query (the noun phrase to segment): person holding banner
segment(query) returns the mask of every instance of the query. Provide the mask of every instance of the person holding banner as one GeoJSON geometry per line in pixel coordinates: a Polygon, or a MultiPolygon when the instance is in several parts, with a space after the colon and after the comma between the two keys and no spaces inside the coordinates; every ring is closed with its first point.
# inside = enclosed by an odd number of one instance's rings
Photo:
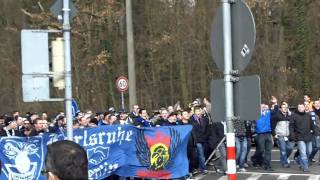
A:
{"type": "Polygon", "coordinates": [[[144,127],[151,127],[151,123],[149,119],[149,116],[146,109],[141,108],[139,111],[139,115],[138,117],[134,119],[133,123],[135,126],[144,127]]]}
{"type": "Polygon", "coordinates": [[[200,171],[204,174],[207,174],[208,172],[205,162],[205,156],[204,152],[205,144],[208,140],[209,127],[209,123],[208,119],[203,117],[201,113],[201,108],[197,106],[195,107],[194,108],[194,113],[191,117],[190,122],[192,125],[193,126],[192,133],[194,133],[195,137],[196,146],[196,150],[199,163],[199,167],[200,171]]]}

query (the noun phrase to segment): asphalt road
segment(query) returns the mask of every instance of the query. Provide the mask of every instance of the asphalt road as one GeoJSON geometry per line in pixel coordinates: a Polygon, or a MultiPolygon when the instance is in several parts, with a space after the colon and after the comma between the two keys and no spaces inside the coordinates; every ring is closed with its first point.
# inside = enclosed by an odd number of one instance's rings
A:
{"type": "MultiPolygon", "coordinates": [[[[320,180],[320,167],[319,162],[312,163],[310,167],[310,172],[305,173],[300,170],[298,165],[294,162],[293,158],[293,153],[290,158],[291,159],[290,168],[283,168],[280,163],[279,159],[280,156],[278,148],[273,148],[272,153],[272,167],[275,171],[267,171],[260,169],[256,169],[252,167],[247,168],[248,172],[241,172],[237,173],[237,179],[240,180],[320,180]]],[[[209,167],[209,173],[205,175],[197,175],[191,179],[204,180],[227,180],[228,178],[227,176],[215,172],[212,167],[209,167]]],[[[249,158],[251,157],[255,150],[255,148],[253,148],[250,153],[249,158]]],[[[319,153],[315,156],[318,161],[319,153]]],[[[250,159],[247,164],[251,165],[250,159]]]]}

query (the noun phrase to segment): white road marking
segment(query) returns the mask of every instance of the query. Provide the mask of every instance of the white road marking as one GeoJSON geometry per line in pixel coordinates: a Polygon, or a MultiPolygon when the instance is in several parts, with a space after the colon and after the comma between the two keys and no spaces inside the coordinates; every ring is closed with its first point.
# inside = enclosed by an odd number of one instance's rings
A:
{"type": "Polygon", "coordinates": [[[199,180],[203,178],[207,175],[213,173],[215,173],[215,171],[208,171],[208,174],[202,175],[204,174],[199,174],[197,175],[193,178],[190,179],[199,180]]]}
{"type": "Polygon", "coordinates": [[[286,180],[292,175],[288,174],[282,174],[276,179],[279,180],[286,180]]]}
{"type": "MultiPolygon", "coordinates": [[[[278,177],[274,179],[278,180],[287,180],[292,176],[301,176],[308,177],[308,179],[306,180],[320,180],[320,175],[318,174],[300,174],[288,173],[264,172],[237,172],[237,174],[246,174],[251,175],[245,179],[248,180],[257,180],[265,175],[278,176],[278,177]]],[[[191,180],[200,180],[204,178],[207,174],[205,175],[199,175],[195,177],[190,179],[191,180]]],[[[226,175],[220,177],[216,180],[228,180],[228,176],[226,175]]],[[[214,171],[210,171],[210,173],[208,174],[215,173],[214,171]]]]}
{"type": "MultiPolygon", "coordinates": [[[[273,149],[270,151],[275,152],[279,152],[281,150],[277,149],[273,149]]],[[[250,149],[250,152],[255,152],[256,151],[255,147],[254,149],[250,149]]]]}
{"type": "Polygon", "coordinates": [[[228,176],[226,175],[224,176],[223,176],[216,180],[228,180],[228,176]]]}
{"type": "Polygon", "coordinates": [[[307,179],[310,180],[320,180],[320,175],[312,175],[307,179]]]}
{"type": "Polygon", "coordinates": [[[256,180],[260,178],[263,174],[255,174],[249,173],[252,174],[251,176],[246,179],[248,180],[256,180]]]}
{"type": "Polygon", "coordinates": [[[316,174],[302,174],[288,173],[284,173],[268,172],[251,172],[247,171],[249,172],[236,172],[239,174],[252,174],[267,175],[279,175],[279,176],[283,175],[298,176],[305,176],[309,177],[310,176],[314,176],[319,177],[320,175],[316,174]]]}

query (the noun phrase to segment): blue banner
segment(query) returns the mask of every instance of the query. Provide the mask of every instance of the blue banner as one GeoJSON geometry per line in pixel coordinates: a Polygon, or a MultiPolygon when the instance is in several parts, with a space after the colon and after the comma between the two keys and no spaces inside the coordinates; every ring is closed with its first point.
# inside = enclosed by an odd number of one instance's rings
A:
{"type": "MultiPolygon", "coordinates": [[[[89,179],[102,179],[113,174],[125,177],[159,178],[160,179],[178,178],[188,174],[187,145],[188,140],[192,127],[191,125],[150,128],[140,128],[128,125],[120,126],[102,126],[94,128],[78,129],[74,131],[74,141],[81,145],[86,150],[89,162],[89,179]]],[[[46,146],[55,141],[63,139],[63,135],[44,134],[43,136],[38,136],[29,138],[7,137],[0,138],[0,154],[2,169],[0,179],[42,179],[45,178],[39,174],[44,167],[44,159],[46,152],[46,146]]]]}
{"type": "Polygon", "coordinates": [[[47,149],[47,145],[59,140],[64,140],[64,134],[46,134],[42,136],[36,136],[28,138],[16,137],[4,137],[0,138],[0,155],[2,171],[0,179],[25,180],[44,179],[46,178],[40,174],[43,169],[44,167],[44,160],[46,153],[47,149]]]}

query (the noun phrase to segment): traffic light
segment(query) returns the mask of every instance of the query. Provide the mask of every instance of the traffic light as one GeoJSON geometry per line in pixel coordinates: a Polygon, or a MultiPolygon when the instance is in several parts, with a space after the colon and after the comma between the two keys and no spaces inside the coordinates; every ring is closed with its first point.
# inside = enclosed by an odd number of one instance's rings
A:
{"type": "Polygon", "coordinates": [[[64,42],[63,38],[59,37],[55,39],[57,40],[52,41],[52,69],[54,74],[53,79],[53,86],[59,88],[57,89],[61,90],[65,88],[64,73],[64,42]]]}

